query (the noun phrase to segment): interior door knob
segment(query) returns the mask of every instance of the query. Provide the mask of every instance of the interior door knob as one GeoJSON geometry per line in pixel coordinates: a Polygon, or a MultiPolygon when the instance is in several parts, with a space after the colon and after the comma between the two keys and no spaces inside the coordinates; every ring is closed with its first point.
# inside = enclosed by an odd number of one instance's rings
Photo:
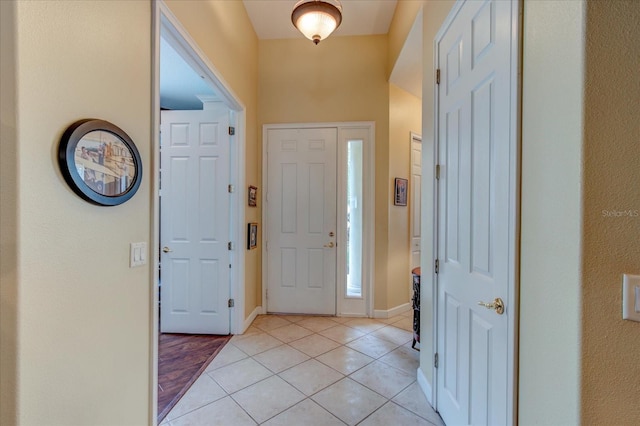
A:
{"type": "Polygon", "coordinates": [[[495,310],[497,314],[501,315],[504,313],[505,307],[503,300],[500,298],[496,298],[493,302],[489,303],[488,303],[481,301],[478,302],[478,305],[483,306],[488,309],[490,309],[495,310]]]}
{"type": "Polygon", "coordinates": [[[164,246],[166,247],[163,247],[162,251],[165,253],[168,253],[173,251],[168,247],[164,246]]]}

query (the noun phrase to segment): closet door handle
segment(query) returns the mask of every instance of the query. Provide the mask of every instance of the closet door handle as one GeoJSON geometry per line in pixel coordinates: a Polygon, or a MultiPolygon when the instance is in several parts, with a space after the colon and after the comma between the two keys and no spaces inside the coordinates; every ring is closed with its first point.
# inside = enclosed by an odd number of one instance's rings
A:
{"type": "Polygon", "coordinates": [[[488,309],[490,309],[495,310],[497,314],[501,315],[504,313],[505,307],[503,300],[500,298],[496,298],[493,302],[489,303],[488,303],[481,301],[478,302],[478,305],[483,306],[488,309]]]}

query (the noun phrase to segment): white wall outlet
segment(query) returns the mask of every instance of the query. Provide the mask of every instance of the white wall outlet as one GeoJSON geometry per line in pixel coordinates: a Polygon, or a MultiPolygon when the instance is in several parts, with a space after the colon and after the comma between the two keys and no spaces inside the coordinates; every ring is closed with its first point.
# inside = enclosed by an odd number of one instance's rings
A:
{"type": "Polygon", "coordinates": [[[147,246],[146,242],[140,242],[136,243],[130,243],[130,267],[135,267],[140,266],[146,264],[146,256],[147,246]]]}
{"type": "Polygon", "coordinates": [[[623,277],[623,319],[640,322],[640,275],[636,275],[624,274],[623,277]]]}

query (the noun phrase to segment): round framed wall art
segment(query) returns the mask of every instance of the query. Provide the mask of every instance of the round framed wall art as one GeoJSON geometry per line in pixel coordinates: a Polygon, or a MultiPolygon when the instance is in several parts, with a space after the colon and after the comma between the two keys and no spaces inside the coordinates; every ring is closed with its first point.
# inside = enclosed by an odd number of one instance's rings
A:
{"type": "Polygon", "coordinates": [[[61,139],[58,152],[59,165],[65,180],[76,194],[85,200],[94,204],[104,206],[113,206],[121,204],[133,197],[140,185],[142,177],[142,162],[138,151],[134,143],[124,131],[115,125],[106,121],[97,119],[84,119],[76,122],[67,128],[61,139]]]}

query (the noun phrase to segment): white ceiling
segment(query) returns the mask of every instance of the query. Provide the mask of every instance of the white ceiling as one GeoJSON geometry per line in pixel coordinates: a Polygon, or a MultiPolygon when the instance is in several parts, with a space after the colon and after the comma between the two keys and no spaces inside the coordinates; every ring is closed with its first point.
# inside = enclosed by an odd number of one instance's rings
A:
{"type": "MultiPolygon", "coordinates": [[[[341,0],[343,18],[342,23],[331,36],[367,35],[374,34],[387,34],[395,9],[397,0],[341,0]]],[[[242,0],[259,39],[305,38],[296,30],[291,21],[291,13],[298,0],[242,0]]]]}
{"type": "MultiPolygon", "coordinates": [[[[161,45],[160,71],[161,107],[171,109],[201,109],[201,103],[195,95],[214,95],[213,90],[204,84],[201,77],[193,71],[171,47],[163,41],[161,45]]],[[[333,33],[332,37],[356,35],[387,34],[396,6],[397,0],[343,0],[343,21],[340,27],[333,33]]],[[[290,15],[297,0],[242,0],[245,6],[259,39],[304,38],[292,25],[290,15]]],[[[420,98],[422,97],[422,10],[415,21],[390,77],[392,83],[420,98]]],[[[310,49],[314,45],[309,41],[310,49]]]]}

